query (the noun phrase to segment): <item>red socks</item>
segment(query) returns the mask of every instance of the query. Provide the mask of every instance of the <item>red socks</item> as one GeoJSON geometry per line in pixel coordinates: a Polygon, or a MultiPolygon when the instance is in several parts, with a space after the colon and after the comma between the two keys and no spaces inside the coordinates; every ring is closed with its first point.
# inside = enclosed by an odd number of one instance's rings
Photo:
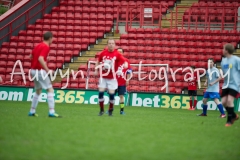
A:
{"type": "Polygon", "coordinates": [[[192,107],[192,100],[191,98],[189,102],[190,108],[191,110],[192,107]]]}
{"type": "Polygon", "coordinates": [[[197,100],[194,100],[194,104],[193,108],[195,109],[197,104],[197,100]]]}
{"type": "Polygon", "coordinates": [[[109,111],[113,111],[113,109],[114,103],[110,101],[109,106],[109,111]]]}
{"type": "Polygon", "coordinates": [[[104,111],[104,101],[100,101],[102,102],[99,102],[101,112],[102,111],[104,111]]]}

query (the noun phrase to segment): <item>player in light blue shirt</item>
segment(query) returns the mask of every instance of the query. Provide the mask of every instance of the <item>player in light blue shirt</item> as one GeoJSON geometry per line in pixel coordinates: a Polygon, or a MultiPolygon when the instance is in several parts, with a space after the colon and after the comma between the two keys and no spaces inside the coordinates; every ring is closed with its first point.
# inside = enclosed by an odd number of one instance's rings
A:
{"type": "Polygon", "coordinates": [[[216,103],[218,108],[220,112],[221,113],[220,118],[224,118],[226,117],[225,113],[223,109],[223,106],[219,100],[220,97],[219,92],[219,81],[222,79],[220,75],[219,70],[215,67],[214,66],[214,61],[211,57],[208,61],[208,63],[209,69],[208,69],[206,74],[207,78],[205,84],[203,85],[207,86],[207,89],[205,93],[204,94],[202,109],[203,107],[203,113],[202,113],[197,116],[207,116],[207,108],[208,108],[207,104],[208,98],[209,98],[213,99],[215,103],[216,103]]]}
{"type": "Polygon", "coordinates": [[[222,99],[222,103],[225,108],[226,108],[228,115],[227,122],[225,126],[227,127],[232,125],[234,122],[235,121],[239,119],[239,117],[234,111],[234,98],[238,95],[240,83],[240,58],[231,54],[235,53],[234,52],[234,46],[231,44],[226,44],[223,49],[223,54],[224,58],[222,59],[221,66],[223,72],[224,82],[222,90],[222,96],[221,94],[222,99]]]}

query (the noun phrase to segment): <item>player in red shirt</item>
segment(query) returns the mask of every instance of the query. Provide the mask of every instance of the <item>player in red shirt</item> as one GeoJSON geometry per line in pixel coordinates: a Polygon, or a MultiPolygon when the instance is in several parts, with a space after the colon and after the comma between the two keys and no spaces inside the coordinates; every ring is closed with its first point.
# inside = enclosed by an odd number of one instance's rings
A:
{"type": "Polygon", "coordinates": [[[54,106],[55,108],[54,95],[54,91],[50,80],[47,74],[52,72],[48,67],[46,63],[48,55],[50,49],[49,45],[51,44],[53,40],[53,36],[51,32],[45,32],[43,36],[43,42],[37,45],[33,50],[31,56],[30,54],[31,64],[31,70],[30,72],[32,77],[36,77],[34,79],[34,86],[36,91],[33,97],[31,107],[29,114],[29,116],[33,116],[37,117],[38,116],[36,113],[36,108],[38,104],[39,95],[41,94],[42,90],[42,89],[46,89],[48,93],[47,98],[49,109],[49,117],[60,117],[59,115],[55,113],[54,106]]]}
{"type": "Polygon", "coordinates": [[[123,68],[127,68],[127,65],[124,58],[115,48],[115,40],[113,39],[109,39],[108,42],[108,48],[107,50],[103,50],[99,56],[98,61],[96,65],[97,67],[95,71],[96,76],[98,73],[98,69],[100,70],[100,74],[99,85],[98,84],[99,90],[99,101],[100,109],[99,116],[102,116],[104,113],[104,100],[103,95],[104,97],[104,92],[107,88],[109,95],[109,108],[108,112],[109,116],[112,116],[114,101],[115,91],[118,87],[118,83],[116,77],[116,72],[122,72],[123,68]],[[97,65],[101,64],[101,66],[97,65]]]}
{"type": "MultiPolygon", "coordinates": [[[[117,92],[119,97],[120,97],[120,114],[122,115],[126,114],[124,112],[124,95],[125,95],[127,91],[126,88],[129,84],[130,76],[131,78],[132,71],[129,60],[125,58],[125,60],[128,64],[128,68],[124,68],[122,72],[120,73],[122,74],[117,74],[118,88],[116,91],[117,92]]],[[[122,54],[124,53],[124,50],[122,48],[118,48],[118,52],[122,54]]]]}
{"type": "MultiPolygon", "coordinates": [[[[197,102],[197,81],[198,79],[197,74],[198,73],[194,72],[195,66],[191,66],[193,73],[194,71],[193,79],[188,81],[188,94],[190,98],[189,105],[190,103],[190,107],[189,110],[195,110],[197,102]],[[192,101],[194,100],[194,106],[193,104],[192,106],[192,101]],[[192,98],[194,97],[194,99],[192,98]]],[[[189,74],[188,78],[192,77],[190,75],[189,74]]]]}

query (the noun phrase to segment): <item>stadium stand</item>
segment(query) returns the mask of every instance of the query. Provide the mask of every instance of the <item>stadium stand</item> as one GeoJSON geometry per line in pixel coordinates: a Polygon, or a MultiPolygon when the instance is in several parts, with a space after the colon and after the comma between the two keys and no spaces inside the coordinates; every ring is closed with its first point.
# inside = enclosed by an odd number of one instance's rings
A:
{"type": "MultiPolygon", "coordinates": [[[[87,61],[95,61],[101,50],[105,49],[107,37],[116,39],[116,44],[125,50],[124,56],[128,58],[132,64],[140,62],[152,64],[168,64],[174,70],[180,67],[186,67],[192,65],[203,68],[207,68],[206,59],[211,58],[218,62],[221,60],[222,48],[223,44],[228,43],[232,43],[236,48],[239,41],[240,33],[235,30],[199,30],[184,28],[133,28],[129,27],[126,34],[120,34],[113,31],[114,21],[118,18],[122,20],[126,19],[126,6],[136,6],[140,4],[160,4],[164,6],[160,12],[169,19],[169,8],[173,12],[177,12],[176,5],[186,7],[178,10],[179,13],[177,17],[172,17],[172,23],[177,19],[182,19],[186,20],[186,16],[191,15],[197,15],[201,19],[203,11],[192,9],[195,7],[207,5],[212,6],[225,5],[229,7],[240,5],[238,1],[230,2],[200,1],[195,0],[191,1],[186,1],[182,0],[180,4],[176,4],[176,0],[168,1],[125,1],[121,0],[107,1],[63,0],[58,7],[53,7],[50,14],[46,14],[34,24],[27,27],[27,29],[19,32],[18,36],[12,36],[9,42],[4,42],[1,47],[0,62],[1,66],[0,71],[2,78],[6,81],[10,80],[9,74],[16,60],[23,60],[24,73],[28,73],[28,69],[30,65],[30,61],[28,57],[31,52],[32,48],[42,40],[41,36],[46,31],[52,31],[55,37],[54,44],[51,45],[51,50],[49,54],[49,58],[48,67],[54,70],[57,68],[62,69],[64,73],[69,68],[76,71],[82,69],[84,76],[88,75],[88,89],[96,89],[98,81],[93,73],[94,65],[91,65],[89,71],[87,65],[87,61]],[[119,10],[119,14],[117,14],[116,10],[119,10]]],[[[164,85],[163,81],[156,80],[151,82],[147,81],[136,82],[138,76],[134,74],[133,78],[130,82],[129,91],[156,92],[166,92],[159,89],[164,85]]],[[[183,73],[179,71],[176,75],[177,83],[172,80],[170,72],[168,72],[169,82],[169,91],[172,93],[181,93],[183,89],[188,86],[183,80],[183,73]]],[[[79,78],[76,80],[71,77],[69,88],[85,88],[85,79],[79,78]]],[[[33,82],[27,81],[26,85],[18,78],[14,77],[14,82],[7,85],[29,86],[33,86],[33,82]]],[[[63,86],[67,83],[66,79],[61,79],[58,74],[58,78],[54,86],[59,87],[63,86]]],[[[159,19],[157,16],[160,10],[154,8],[153,13],[154,20],[159,19]]],[[[162,27],[169,27],[169,21],[162,20],[162,27]]],[[[156,67],[144,67],[143,70],[149,71],[152,69],[160,69],[156,67]]],[[[230,17],[234,17],[235,13],[226,11],[226,15],[230,17]]],[[[220,16],[216,12],[214,14],[216,22],[220,16]]],[[[133,70],[139,70],[134,65],[133,70]]],[[[138,9],[133,13],[139,13],[138,9]]]]}

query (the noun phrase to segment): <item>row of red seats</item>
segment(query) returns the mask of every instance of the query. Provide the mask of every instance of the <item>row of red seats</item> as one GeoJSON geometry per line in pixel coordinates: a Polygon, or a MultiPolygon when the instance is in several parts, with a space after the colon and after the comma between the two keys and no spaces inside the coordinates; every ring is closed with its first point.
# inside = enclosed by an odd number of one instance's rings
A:
{"type": "MultiPolygon", "coordinates": [[[[155,36],[156,32],[158,34],[166,34],[170,36],[171,35],[184,35],[193,36],[197,35],[202,36],[240,36],[240,31],[234,30],[199,30],[188,29],[190,30],[184,29],[174,29],[162,28],[164,29],[156,28],[129,28],[128,31],[129,34],[152,34],[152,36],[155,36]]],[[[123,35],[125,35],[124,33],[123,35]]]]}
{"type": "MultiPolygon", "coordinates": [[[[21,49],[21,48],[16,50],[16,52],[11,49],[8,50],[7,48],[1,48],[1,50],[0,50],[2,54],[0,55],[0,59],[5,61],[8,60],[12,60],[14,57],[14,60],[23,59],[25,61],[29,61],[29,56],[32,52],[32,49],[21,49]],[[17,54],[19,55],[16,55],[17,54]]],[[[65,58],[65,61],[69,62],[72,56],[74,56],[76,57],[80,55],[79,50],[50,50],[49,55],[50,56],[55,56],[53,57],[60,56],[65,58]]]]}
{"type": "MultiPolygon", "coordinates": [[[[45,18],[52,19],[59,20],[57,19],[66,20],[100,20],[98,21],[105,20],[113,20],[113,18],[116,18],[112,15],[112,12],[111,12],[107,14],[99,12],[101,13],[99,14],[95,14],[91,12],[91,14],[87,13],[74,13],[76,14],[69,13],[59,12],[61,13],[57,13],[53,12],[51,16],[45,18]]],[[[69,21],[67,22],[72,22],[70,21],[69,21]]]]}
{"type": "MultiPolygon", "coordinates": [[[[94,32],[80,32],[80,34],[78,33],[76,34],[80,37],[66,37],[67,35],[71,35],[65,32],[65,35],[63,36],[54,36],[54,43],[58,43],[75,44],[81,44],[82,42],[82,38],[94,38],[96,39],[102,37],[99,35],[103,35],[103,33],[98,35],[98,33],[94,32]]],[[[42,37],[34,36],[36,37],[26,36],[28,37],[22,36],[12,36],[10,40],[12,41],[10,43],[5,41],[3,46],[8,46],[7,44],[9,44],[9,46],[12,46],[15,48],[16,44],[21,43],[19,42],[24,43],[22,42],[26,43],[28,42],[33,43],[37,43],[42,42],[42,37]]],[[[72,36],[72,32],[70,32],[72,36]]],[[[76,36],[75,33],[74,35],[76,36]]]]}
{"type": "Polygon", "coordinates": [[[199,6],[204,7],[208,7],[206,6],[211,7],[224,7],[222,6],[229,7],[238,7],[240,4],[240,2],[237,0],[230,2],[231,1],[222,0],[222,3],[221,0],[215,1],[216,2],[212,1],[202,0],[204,1],[200,1],[199,3],[195,3],[191,6],[197,7],[199,6]]]}
{"type": "Polygon", "coordinates": [[[188,60],[194,60],[200,62],[200,63],[206,61],[211,57],[212,58],[216,61],[217,61],[221,60],[222,56],[222,55],[214,55],[212,54],[207,56],[205,55],[200,54],[198,55],[177,54],[149,54],[145,55],[142,57],[143,56],[138,56],[137,52],[136,54],[131,55],[127,56],[123,56],[129,59],[131,63],[136,62],[136,61],[140,62],[140,60],[145,63],[148,62],[149,59],[154,58],[156,60],[177,60],[181,61],[188,60]]]}
{"type": "MultiPolygon", "coordinates": [[[[89,37],[101,36],[109,29],[109,32],[111,28],[101,28],[99,27],[97,31],[96,31],[94,27],[91,28],[92,29],[94,30],[89,30],[90,28],[88,27],[82,27],[78,26],[80,27],[73,27],[73,31],[71,28],[72,27],[59,27],[59,29],[62,28],[62,31],[56,31],[51,29],[52,34],[53,32],[54,37],[65,38],[72,38],[76,37],[76,38],[80,37],[80,39],[83,35],[89,37]],[[85,32],[87,33],[82,33],[85,32]]],[[[20,41],[23,41],[23,37],[24,37],[29,36],[28,38],[31,39],[36,40],[34,41],[39,40],[46,31],[48,31],[49,30],[44,31],[40,30],[28,30],[24,31],[20,31],[18,36],[12,36],[10,40],[13,41],[18,41],[19,39],[20,38],[20,41]]]]}
{"type": "MultiPolygon", "coordinates": [[[[1,50],[6,53],[6,52],[9,53],[17,53],[17,49],[33,49],[34,47],[35,46],[39,44],[40,43],[34,43],[26,42],[28,43],[18,42],[19,43],[13,42],[4,42],[2,45],[2,46],[1,50]],[[9,50],[7,49],[8,47],[9,49],[9,50]]],[[[75,44],[51,44],[51,49],[56,50],[56,49],[61,50],[77,50],[86,49],[89,43],[89,40],[86,41],[78,42],[83,44],[84,45],[75,44]],[[85,43],[85,47],[82,46],[84,46],[85,43]]],[[[93,42],[90,43],[94,43],[95,42],[95,38],[93,42]]]]}
{"type": "Polygon", "coordinates": [[[107,7],[125,6],[130,5],[128,6],[133,6],[141,4],[159,4],[159,3],[165,6],[170,7],[174,6],[175,2],[175,0],[165,1],[158,1],[154,0],[140,1],[141,0],[135,1],[131,1],[133,0],[128,1],[116,0],[112,1],[108,0],[106,2],[104,1],[96,1],[92,0],[90,1],[86,0],[82,1],[73,1],[69,0],[71,1],[61,1],[60,4],[62,7],[65,6],[84,6],[88,7],[92,6],[107,7]]]}
{"type": "MultiPolygon", "coordinates": [[[[54,63],[56,62],[52,63],[50,63],[52,62],[48,63],[48,67],[53,70],[56,70],[56,68],[62,68],[63,64],[64,63],[59,62],[61,63],[54,63]]],[[[11,67],[5,68],[0,68],[0,73],[3,74],[3,75],[12,73],[13,67],[12,65],[11,67]]],[[[30,68],[23,68],[24,73],[25,73],[27,76],[30,68]]],[[[15,72],[21,72],[20,68],[19,67],[15,69],[15,72]]],[[[14,61],[12,58],[11,61],[14,61]]],[[[27,61],[25,62],[29,62],[31,61],[27,61]]]]}
{"type": "Polygon", "coordinates": [[[131,48],[127,46],[122,46],[121,48],[125,50],[123,51],[130,52],[135,52],[144,53],[142,52],[150,53],[148,52],[157,53],[170,53],[170,54],[174,53],[197,54],[201,54],[201,53],[206,55],[215,53],[216,54],[220,54],[222,53],[221,49],[217,49],[207,48],[203,49],[199,48],[180,48],[172,47],[174,48],[162,47],[152,47],[136,46],[132,46],[131,48]]]}
{"type": "MultiPolygon", "coordinates": [[[[203,47],[210,48],[217,48],[222,47],[227,43],[232,43],[236,48],[237,43],[235,42],[231,42],[235,40],[230,39],[228,39],[232,41],[224,42],[214,42],[214,45],[210,42],[194,41],[196,42],[190,41],[178,41],[170,40],[172,41],[162,40],[163,41],[157,40],[153,40],[155,41],[149,40],[137,40],[139,41],[133,40],[126,41],[124,40],[118,41],[115,43],[119,46],[129,46],[129,48],[134,47],[135,47],[138,45],[144,46],[146,47],[150,46],[173,47],[188,47],[193,48],[191,47],[201,48],[205,48],[203,47]]],[[[237,39],[236,41],[238,41],[237,39]]],[[[146,50],[148,50],[147,48],[146,50]]],[[[152,50],[151,48],[150,50],[152,50]]]]}
{"type": "MultiPolygon", "coordinates": [[[[94,27],[97,27],[92,24],[98,25],[97,30],[99,30],[98,27],[103,27],[112,26],[113,24],[112,20],[110,18],[108,19],[106,15],[106,19],[102,20],[97,19],[95,16],[87,16],[89,17],[84,17],[84,19],[75,19],[77,18],[71,19],[52,19],[48,18],[37,20],[36,23],[38,25],[52,25],[49,27],[54,27],[55,25],[69,25],[64,27],[72,26],[68,29],[72,29],[70,28],[73,27],[74,30],[79,28],[76,28],[79,26],[80,28],[85,27],[87,26],[89,29],[87,30],[91,30],[90,28],[92,28],[94,29],[94,27]]],[[[33,28],[33,30],[35,30],[35,26],[33,25],[29,25],[28,28],[29,29],[33,28]]],[[[58,26],[59,29],[60,26],[58,26]]],[[[44,30],[44,27],[43,28],[44,30]]]]}
{"type": "Polygon", "coordinates": [[[208,15],[218,15],[220,18],[224,12],[225,13],[224,16],[233,16],[236,14],[234,13],[238,11],[237,10],[229,9],[213,9],[197,8],[191,8],[185,11],[185,15],[191,14],[196,15],[206,15],[208,12],[208,15]]]}
{"type": "Polygon", "coordinates": [[[177,40],[175,39],[187,41],[189,40],[192,41],[216,41],[220,39],[220,40],[225,41],[232,40],[233,38],[233,41],[238,41],[240,38],[236,35],[232,36],[232,35],[225,36],[221,36],[213,35],[215,36],[205,35],[185,35],[167,34],[158,34],[150,33],[142,34],[134,33],[131,33],[127,34],[122,34],[120,38],[120,39],[131,40],[142,40],[146,39],[153,40],[159,39],[164,40],[177,40]]]}
{"type": "Polygon", "coordinates": [[[218,24],[222,22],[223,20],[224,24],[231,23],[231,25],[234,21],[236,19],[232,16],[230,16],[224,17],[222,20],[222,17],[216,16],[207,16],[209,17],[203,16],[198,16],[194,15],[188,16],[190,15],[185,15],[184,14],[183,19],[186,23],[186,21],[201,22],[205,22],[206,20],[212,22],[218,22],[218,24]]]}
{"type": "Polygon", "coordinates": [[[80,21],[80,22],[78,25],[77,22],[75,27],[73,24],[71,24],[65,23],[64,19],[62,24],[44,25],[36,24],[38,25],[29,25],[28,28],[29,30],[40,31],[45,31],[54,30],[59,31],[57,30],[68,31],[82,31],[82,29],[86,31],[91,31],[89,27],[91,27],[97,31],[110,31],[107,29],[110,29],[112,27],[113,23],[112,21],[107,21],[103,23],[105,24],[100,24],[100,22],[86,20],[80,21]],[[96,24],[103,25],[103,27],[99,26],[102,28],[95,28],[93,27],[97,25],[96,24]],[[64,26],[58,26],[60,25],[66,25],[64,26]],[[92,22],[95,22],[95,25],[94,23],[92,22]],[[69,26],[69,27],[67,26],[68,24],[69,26]],[[89,28],[84,28],[87,27],[89,28]]]}

